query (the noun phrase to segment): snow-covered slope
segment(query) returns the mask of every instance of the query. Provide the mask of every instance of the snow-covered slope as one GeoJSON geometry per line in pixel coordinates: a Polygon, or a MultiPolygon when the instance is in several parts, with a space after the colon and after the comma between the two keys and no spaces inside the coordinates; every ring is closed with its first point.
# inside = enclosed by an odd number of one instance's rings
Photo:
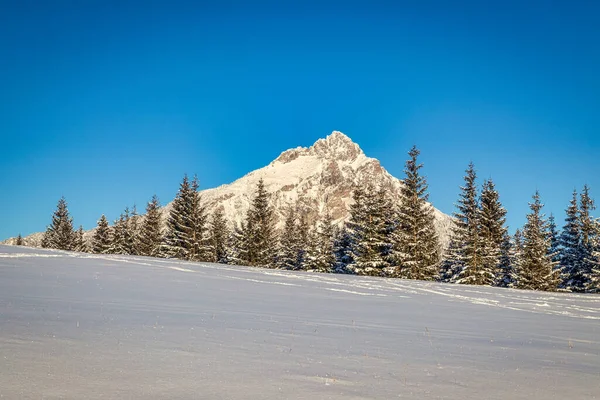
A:
{"type": "MultiPolygon", "coordinates": [[[[377,159],[367,157],[357,144],[340,131],[335,131],[324,139],[319,139],[309,148],[300,147],[284,151],[279,157],[263,168],[253,171],[232,183],[202,191],[203,200],[209,212],[221,206],[228,220],[235,224],[242,221],[255,194],[257,183],[262,178],[269,193],[278,219],[278,226],[282,226],[284,213],[290,205],[297,204],[299,209],[309,215],[309,219],[314,220],[322,216],[327,209],[338,223],[349,217],[349,207],[352,202],[352,189],[355,184],[364,184],[370,181],[376,185],[386,187],[394,198],[399,199],[402,182],[387,172],[377,159]]],[[[443,244],[447,243],[451,218],[434,208],[437,230],[443,244]]]]}
{"type": "MultiPolygon", "coordinates": [[[[325,138],[318,140],[309,148],[299,147],[285,151],[267,166],[251,172],[232,183],[201,191],[208,213],[222,206],[226,217],[231,224],[238,223],[242,221],[255,194],[258,181],[262,178],[269,193],[276,214],[278,226],[282,226],[284,214],[290,205],[296,204],[301,212],[307,213],[311,222],[319,219],[327,209],[339,224],[349,217],[349,208],[352,201],[352,190],[355,185],[372,182],[378,187],[382,186],[388,189],[393,198],[400,199],[400,192],[402,181],[394,177],[385,170],[377,159],[367,157],[357,144],[341,132],[335,131],[325,138]]],[[[451,218],[434,208],[436,226],[442,245],[447,245],[451,218]]],[[[42,234],[36,233],[25,238],[25,244],[32,246],[40,245],[42,234]]],[[[163,216],[166,220],[171,203],[164,208],[163,216]]],[[[5,243],[14,245],[15,239],[9,239],[5,243]]],[[[90,237],[91,231],[86,233],[86,237],[90,237]]]]}
{"type": "Polygon", "coordinates": [[[566,293],[552,293],[336,274],[318,274],[141,257],[100,255],[0,246],[0,342],[2,358],[0,365],[0,397],[8,399],[62,398],[67,399],[340,399],[408,399],[527,400],[598,399],[600,360],[600,296],[566,293]]]}

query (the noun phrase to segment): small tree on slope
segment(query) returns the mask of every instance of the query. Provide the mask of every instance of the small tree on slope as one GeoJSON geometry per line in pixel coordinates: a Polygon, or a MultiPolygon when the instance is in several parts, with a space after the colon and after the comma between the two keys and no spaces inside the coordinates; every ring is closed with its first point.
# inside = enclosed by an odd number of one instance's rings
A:
{"type": "Polygon", "coordinates": [[[552,256],[549,252],[551,242],[548,231],[548,224],[541,210],[543,206],[540,200],[539,192],[536,192],[530,205],[531,213],[527,215],[527,222],[524,227],[524,240],[522,253],[519,258],[515,286],[522,289],[553,291],[557,289],[560,279],[560,272],[554,267],[558,264],[552,261],[552,256]]]}
{"type": "Polygon", "coordinates": [[[433,207],[427,203],[428,197],[428,187],[425,177],[419,174],[423,164],[419,164],[417,158],[421,152],[414,145],[408,154],[410,158],[406,161],[404,171],[406,176],[401,191],[402,197],[397,211],[398,219],[393,231],[392,251],[395,253],[394,262],[397,266],[398,271],[397,276],[410,279],[432,280],[438,275],[439,265],[439,244],[434,222],[433,207]]]}
{"type": "Polygon", "coordinates": [[[492,180],[490,179],[484,182],[480,199],[479,222],[481,245],[481,275],[480,284],[489,285],[493,285],[497,283],[501,268],[503,252],[503,245],[506,239],[506,229],[505,225],[506,219],[506,211],[500,202],[498,193],[492,180]]]}
{"type": "Polygon", "coordinates": [[[73,227],[72,219],[69,214],[66,201],[62,196],[57,205],[57,209],[53,214],[51,223],[48,227],[44,235],[42,242],[42,246],[44,247],[63,250],[72,250],[74,245],[75,233],[73,227]]]}
{"type": "Polygon", "coordinates": [[[97,228],[93,235],[92,242],[92,252],[98,254],[104,254],[108,253],[111,243],[111,231],[107,220],[104,214],[100,218],[97,223],[97,228]]]}
{"type": "Polygon", "coordinates": [[[158,198],[155,194],[146,206],[146,213],[145,217],[141,222],[138,241],[139,241],[138,250],[140,255],[158,257],[160,253],[162,239],[161,224],[161,216],[162,212],[160,208],[160,203],[158,198]]]}
{"type": "Polygon", "coordinates": [[[217,208],[213,213],[210,223],[210,239],[212,255],[211,261],[219,263],[228,263],[227,242],[230,234],[227,225],[222,208],[217,208]]]}
{"type": "Polygon", "coordinates": [[[276,250],[275,243],[274,218],[272,209],[269,203],[270,197],[264,186],[264,182],[261,177],[257,185],[257,192],[255,197],[247,214],[243,233],[245,236],[244,241],[246,245],[246,250],[243,256],[243,262],[248,265],[254,266],[275,267],[275,253],[276,250]]]}

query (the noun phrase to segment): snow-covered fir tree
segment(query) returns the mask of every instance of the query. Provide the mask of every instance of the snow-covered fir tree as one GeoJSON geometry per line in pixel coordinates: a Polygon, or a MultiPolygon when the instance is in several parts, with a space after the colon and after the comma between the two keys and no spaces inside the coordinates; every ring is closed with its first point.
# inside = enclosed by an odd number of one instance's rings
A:
{"type": "Polygon", "coordinates": [[[234,265],[245,265],[248,258],[248,241],[249,235],[245,223],[243,222],[240,224],[235,224],[230,234],[228,241],[228,263],[234,265]]]}
{"type": "Polygon", "coordinates": [[[254,198],[246,216],[243,232],[246,250],[241,253],[242,260],[244,264],[253,266],[274,267],[275,265],[276,246],[273,211],[269,203],[270,197],[261,178],[258,183],[256,195],[254,198]]]}
{"type": "Polygon", "coordinates": [[[296,269],[297,265],[299,248],[299,236],[296,212],[295,206],[289,206],[287,210],[283,228],[279,237],[279,244],[277,252],[277,260],[276,264],[278,268],[292,270],[296,269]]]}
{"type": "Polygon", "coordinates": [[[15,245],[20,246],[24,245],[22,235],[19,233],[16,239],[15,245]]]}
{"type": "Polygon", "coordinates": [[[75,234],[75,236],[73,250],[79,252],[89,252],[90,250],[89,246],[86,240],[85,240],[83,227],[80,225],[78,229],[75,234]]]}
{"type": "Polygon", "coordinates": [[[210,247],[208,241],[207,219],[206,210],[201,201],[201,197],[197,190],[199,186],[197,176],[190,182],[186,174],[183,179],[178,192],[173,202],[167,221],[166,231],[161,249],[161,255],[170,258],[175,258],[196,261],[208,261],[211,257],[210,247]]]}
{"type": "Polygon", "coordinates": [[[499,195],[492,180],[490,179],[484,182],[480,198],[479,218],[479,222],[481,250],[481,267],[480,271],[479,284],[488,285],[493,285],[498,283],[499,275],[504,276],[501,266],[503,259],[503,245],[506,241],[506,234],[507,230],[505,226],[506,218],[506,212],[499,199],[499,195]]]}
{"type": "Polygon", "coordinates": [[[132,243],[133,243],[131,233],[129,230],[129,209],[126,208],[125,212],[120,214],[119,218],[114,221],[112,228],[112,238],[108,252],[110,254],[130,254],[132,243]]]}
{"type": "Polygon", "coordinates": [[[593,210],[595,210],[595,203],[590,194],[590,190],[588,185],[584,185],[580,198],[579,209],[580,213],[579,217],[581,233],[581,264],[578,272],[576,281],[580,281],[584,291],[591,291],[595,286],[593,282],[594,270],[598,261],[595,256],[595,245],[598,234],[596,221],[592,215],[593,210]]]}
{"type": "Polygon", "coordinates": [[[551,245],[551,241],[548,230],[548,223],[542,211],[543,205],[541,202],[539,192],[536,191],[533,197],[533,201],[530,205],[531,212],[527,216],[527,222],[524,227],[523,236],[523,250],[519,257],[515,283],[515,287],[522,289],[552,291],[556,290],[560,282],[560,271],[556,269],[557,262],[552,261],[552,255],[549,251],[551,245]]]}
{"type": "Polygon", "coordinates": [[[600,293],[600,220],[595,220],[594,223],[596,233],[593,245],[592,257],[593,257],[591,261],[592,265],[592,269],[589,282],[586,288],[588,292],[596,293],[600,293]]]}
{"type": "Polygon", "coordinates": [[[211,261],[224,264],[228,263],[228,239],[230,235],[222,208],[218,208],[213,212],[210,224],[210,242],[212,254],[211,261]]]}
{"type": "Polygon", "coordinates": [[[138,238],[138,251],[139,255],[158,257],[160,253],[162,239],[161,218],[162,213],[158,197],[155,194],[146,206],[146,213],[145,218],[142,219],[140,226],[138,238]]]}
{"type": "Polygon", "coordinates": [[[130,254],[133,255],[141,255],[141,244],[140,240],[141,218],[137,211],[137,206],[134,204],[130,215],[128,228],[131,235],[131,241],[132,239],[130,254]]]}
{"type": "Polygon", "coordinates": [[[295,269],[300,270],[309,270],[313,269],[314,265],[313,266],[315,247],[315,236],[308,219],[307,213],[301,210],[299,217],[298,228],[296,265],[295,269]]]}
{"type": "Polygon", "coordinates": [[[339,273],[348,273],[352,272],[347,267],[353,263],[352,254],[352,234],[345,226],[339,227],[334,229],[334,239],[333,246],[335,258],[335,263],[334,272],[339,273]]]}
{"type": "Polygon", "coordinates": [[[458,283],[471,284],[483,284],[487,282],[487,278],[482,270],[480,230],[479,219],[479,208],[476,184],[476,175],[474,164],[470,163],[466,171],[465,179],[465,184],[461,188],[461,193],[457,205],[457,211],[453,214],[454,218],[454,222],[451,235],[451,243],[453,243],[446,255],[446,259],[445,263],[448,267],[447,275],[451,276],[450,280],[458,283]]]}
{"type": "Polygon", "coordinates": [[[199,189],[199,182],[196,175],[191,183],[190,188],[191,192],[190,196],[191,200],[190,233],[190,237],[189,260],[196,261],[208,261],[212,259],[212,252],[210,242],[208,227],[208,217],[206,207],[203,203],[199,189]]]}
{"type": "Polygon", "coordinates": [[[581,240],[581,229],[579,219],[579,208],[577,191],[574,190],[570,203],[566,210],[565,224],[562,229],[559,239],[560,245],[560,265],[565,277],[564,282],[562,286],[566,289],[570,290],[577,289],[581,290],[584,286],[579,275],[579,271],[582,263],[581,240]]]}
{"type": "Polygon", "coordinates": [[[336,261],[334,246],[334,227],[333,220],[330,213],[326,211],[323,219],[318,222],[314,240],[315,242],[313,253],[311,257],[310,269],[315,271],[328,273],[335,271],[336,261]]]}
{"type": "Polygon", "coordinates": [[[72,250],[74,245],[75,235],[73,227],[72,218],[69,214],[67,203],[64,197],[61,197],[57,205],[57,208],[53,214],[51,223],[47,228],[42,241],[42,247],[64,250],[72,250]]]}
{"type": "Polygon", "coordinates": [[[551,213],[548,219],[548,230],[550,238],[550,247],[549,252],[552,256],[552,261],[560,263],[560,240],[554,215],[551,213]]]}
{"type": "Polygon", "coordinates": [[[388,222],[392,212],[387,205],[385,194],[383,190],[376,191],[369,183],[366,187],[356,186],[353,195],[354,204],[350,207],[350,217],[347,226],[352,238],[351,252],[352,256],[352,263],[346,267],[358,275],[381,276],[386,275],[386,269],[390,266],[389,259],[389,252],[391,247],[388,222]]]}
{"type": "Polygon", "coordinates": [[[508,287],[512,284],[513,268],[513,242],[511,237],[506,229],[500,249],[501,252],[499,268],[495,285],[502,287],[508,287]]]}
{"type": "Polygon", "coordinates": [[[410,158],[406,161],[404,171],[406,176],[403,182],[402,196],[397,213],[397,220],[392,233],[392,248],[391,259],[396,268],[395,276],[411,279],[432,280],[438,275],[439,265],[439,243],[434,224],[433,207],[427,203],[428,197],[428,187],[425,177],[419,173],[424,164],[419,164],[417,158],[421,152],[414,146],[408,153],[410,158]]]}
{"type": "Polygon", "coordinates": [[[97,227],[92,238],[92,252],[99,254],[105,254],[109,251],[111,244],[111,230],[109,226],[108,222],[104,214],[100,218],[97,223],[97,227]]]}
{"type": "Polygon", "coordinates": [[[506,272],[503,279],[503,284],[500,286],[514,287],[518,277],[519,265],[520,260],[523,253],[523,244],[524,240],[522,230],[517,228],[514,234],[510,240],[509,260],[510,268],[506,272]]]}

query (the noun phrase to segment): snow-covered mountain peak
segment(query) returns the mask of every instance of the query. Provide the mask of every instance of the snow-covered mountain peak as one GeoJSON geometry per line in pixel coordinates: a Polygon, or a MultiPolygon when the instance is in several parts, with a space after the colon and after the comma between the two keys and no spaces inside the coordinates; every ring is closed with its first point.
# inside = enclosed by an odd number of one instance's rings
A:
{"type": "Polygon", "coordinates": [[[351,140],[347,135],[339,131],[333,131],[330,135],[323,139],[318,140],[309,148],[309,152],[315,155],[328,159],[333,159],[341,161],[352,161],[364,154],[358,145],[351,140]]]}

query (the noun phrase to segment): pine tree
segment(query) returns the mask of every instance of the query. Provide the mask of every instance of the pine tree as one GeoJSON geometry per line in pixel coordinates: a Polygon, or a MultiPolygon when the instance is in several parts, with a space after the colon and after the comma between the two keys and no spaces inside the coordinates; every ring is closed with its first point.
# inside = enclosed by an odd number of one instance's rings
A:
{"type": "Polygon", "coordinates": [[[131,236],[131,245],[130,254],[135,255],[141,255],[141,251],[140,232],[141,226],[140,222],[141,216],[137,212],[137,207],[134,203],[129,220],[129,224],[128,228],[131,236]]]}
{"type": "Polygon", "coordinates": [[[249,233],[244,222],[240,224],[235,224],[228,240],[228,260],[231,265],[242,265],[247,264],[248,256],[248,243],[249,233]]]}
{"type": "Polygon", "coordinates": [[[328,273],[334,271],[336,263],[336,260],[334,248],[334,227],[332,218],[330,213],[326,212],[324,217],[318,224],[315,240],[314,255],[313,253],[310,268],[310,269],[315,271],[328,273]]]}
{"type": "Polygon", "coordinates": [[[581,242],[581,230],[579,220],[579,213],[578,196],[576,191],[574,191],[569,205],[566,211],[566,215],[565,224],[563,228],[559,239],[561,252],[560,257],[560,262],[561,268],[566,278],[563,286],[567,289],[581,290],[584,286],[579,276],[579,272],[582,263],[581,242]]]}
{"type": "Polygon", "coordinates": [[[199,184],[197,176],[195,176],[190,186],[191,193],[190,196],[191,200],[190,233],[190,240],[189,259],[195,261],[209,261],[212,257],[212,253],[208,229],[208,218],[205,206],[202,201],[201,194],[198,192],[199,188],[199,184]]]}
{"type": "Polygon", "coordinates": [[[455,245],[450,249],[454,251],[446,253],[447,260],[445,264],[450,265],[449,269],[450,280],[458,283],[471,284],[482,284],[487,281],[482,272],[482,268],[479,214],[479,208],[476,185],[476,174],[473,163],[470,163],[466,171],[465,184],[462,188],[457,206],[457,210],[454,214],[454,223],[451,236],[451,242],[455,245]]]}
{"type": "Polygon", "coordinates": [[[591,198],[588,185],[584,185],[580,198],[580,204],[579,208],[580,212],[581,242],[581,247],[582,261],[579,273],[584,291],[591,291],[594,286],[593,280],[594,268],[598,261],[595,257],[594,249],[598,233],[596,229],[596,221],[591,214],[596,207],[593,199],[591,198]]]}
{"type": "Polygon", "coordinates": [[[552,261],[555,262],[560,263],[560,241],[556,223],[554,215],[551,213],[548,219],[548,228],[550,239],[550,247],[549,252],[552,256],[552,261]]]}
{"type": "Polygon", "coordinates": [[[516,283],[519,279],[518,278],[519,268],[519,264],[523,254],[523,247],[524,239],[523,234],[521,229],[517,229],[511,240],[509,256],[510,262],[510,269],[504,278],[505,286],[510,287],[516,287],[516,283]]]}
{"type": "Polygon", "coordinates": [[[22,246],[24,243],[23,244],[23,239],[20,233],[19,233],[16,239],[16,243],[14,243],[18,246],[22,246]]]}
{"type": "Polygon", "coordinates": [[[73,227],[72,219],[69,214],[66,201],[62,196],[58,203],[57,208],[52,217],[52,221],[46,231],[41,245],[44,247],[63,250],[72,250],[74,245],[75,233],[73,227]]]}
{"type": "Polygon", "coordinates": [[[506,229],[504,234],[500,250],[501,253],[500,258],[499,268],[495,285],[502,287],[508,287],[512,284],[513,269],[514,265],[513,264],[513,248],[514,244],[511,240],[511,237],[506,229]]]}
{"type": "Polygon", "coordinates": [[[384,276],[386,270],[389,266],[390,236],[388,231],[389,209],[386,205],[386,198],[383,190],[376,192],[371,184],[365,189],[359,187],[355,188],[353,195],[354,202],[350,211],[351,216],[347,226],[352,236],[352,263],[347,268],[359,275],[384,276]]]}
{"type": "Polygon", "coordinates": [[[428,197],[428,186],[425,178],[419,174],[423,164],[419,164],[417,158],[421,152],[414,146],[408,153],[410,158],[406,161],[404,171],[406,176],[401,190],[402,196],[398,211],[398,223],[394,230],[394,241],[392,246],[396,248],[394,262],[398,267],[398,276],[410,279],[433,280],[438,273],[439,265],[438,239],[434,223],[433,207],[427,203],[428,197]]]}
{"type": "Polygon", "coordinates": [[[347,268],[353,263],[352,254],[352,235],[345,225],[334,230],[334,245],[335,265],[333,273],[350,273],[353,272],[347,268]]]}
{"type": "Polygon", "coordinates": [[[99,254],[104,254],[108,253],[111,245],[111,230],[109,226],[108,222],[104,214],[103,214],[98,221],[96,230],[94,233],[92,240],[92,252],[99,254]]]}
{"type": "Polygon", "coordinates": [[[595,220],[594,223],[595,231],[593,247],[591,265],[592,263],[592,268],[588,285],[587,284],[586,290],[592,293],[596,293],[600,292],[600,220],[595,220]]]}
{"type": "Polygon", "coordinates": [[[245,236],[244,240],[247,246],[246,252],[243,255],[243,260],[246,264],[251,266],[274,267],[275,263],[276,248],[273,211],[269,203],[269,195],[264,186],[264,182],[261,177],[257,185],[257,192],[246,217],[245,228],[243,232],[245,236]]]}
{"type": "Polygon", "coordinates": [[[86,240],[85,240],[83,228],[81,224],[75,234],[74,246],[73,250],[78,252],[82,252],[86,253],[90,251],[89,246],[86,240]]]}
{"type": "Polygon", "coordinates": [[[277,253],[277,268],[292,270],[296,269],[297,265],[299,249],[299,234],[295,207],[290,206],[287,211],[283,229],[279,238],[279,247],[277,253]]]}
{"type": "Polygon", "coordinates": [[[191,184],[186,174],[183,179],[178,192],[173,202],[167,221],[167,227],[162,248],[162,255],[169,258],[176,258],[186,260],[195,260],[198,256],[198,252],[202,238],[198,233],[203,223],[194,220],[197,218],[198,212],[195,208],[199,202],[196,196],[196,191],[197,187],[196,178],[191,184]]]}
{"type": "Polygon", "coordinates": [[[111,240],[109,248],[107,252],[109,254],[121,254],[119,255],[129,254],[127,246],[128,242],[128,232],[127,223],[128,215],[127,218],[123,212],[116,221],[114,221],[111,231],[112,240],[111,240]]]}
{"type": "Polygon", "coordinates": [[[544,214],[541,212],[543,205],[540,200],[539,191],[533,197],[533,201],[530,205],[531,213],[527,215],[527,222],[524,228],[524,234],[523,251],[519,258],[517,275],[515,285],[518,288],[522,289],[551,291],[556,290],[560,281],[560,272],[554,267],[558,264],[552,261],[552,255],[549,251],[551,245],[551,241],[548,229],[548,223],[545,219],[544,214]]]}
{"type": "Polygon", "coordinates": [[[297,249],[295,270],[311,270],[313,267],[312,263],[314,255],[314,250],[315,246],[314,241],[314,236],[306,214],[301,211],[299,219],[297,239],[297,249]]]}
{"type": "Polygon", "coordinates": [[[222,208],[217,208],[213,213],[210,225],[210,239],[212,254],[211,261],[224,264],[228,263],[227,241],[230,234],[228,230],[227,225],[222,208]]]}
{"type": "Polygon", "coordinates": [[[480,200],[480,206],[478,219],[479,223],[481,246],[481,267],[479,280],[479,284],[488,285],[492,285],[498,283],[498,276],[500,272],[503,252],[502,247],[506,240],[506,234],[507,230],[505,226],[506,218],[506,211],[501,204],[499,199],[499,195],[492,180],[490,179],[484,182],[480,200]]]}
{"type": "Polygon", "coordinates": [[[155,194],[147,204],[145,218],[142,220],[139,232],[139,238],[138,251],[139,255],[158,257],[160,253],[162,239],[161,222],[161,216],[162,212],[160,207],[160,203],[158,198],[155,194]]]}

